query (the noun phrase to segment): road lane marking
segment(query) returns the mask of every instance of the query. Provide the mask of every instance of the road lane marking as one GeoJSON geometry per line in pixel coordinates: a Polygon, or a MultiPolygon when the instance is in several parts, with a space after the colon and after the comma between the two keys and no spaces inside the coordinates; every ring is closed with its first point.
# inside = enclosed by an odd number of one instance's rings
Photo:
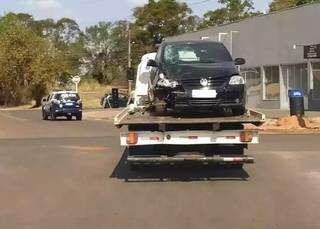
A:
{"type": "Polygon", "coordinates": [[[98,146],[75,146],[67,145],[63,145],[59,147],[65,149],[70,149],[79,150],[81,152],[99,152],[103,151],[110,150],[110,147],[98,146]]]}
{"type": "Polygon", "coordinates": [[[27,119],[16,117],[12,115],[6,114],[0,112],[0,116],[10,119],[18,121],[29,121],[27,119]]]}

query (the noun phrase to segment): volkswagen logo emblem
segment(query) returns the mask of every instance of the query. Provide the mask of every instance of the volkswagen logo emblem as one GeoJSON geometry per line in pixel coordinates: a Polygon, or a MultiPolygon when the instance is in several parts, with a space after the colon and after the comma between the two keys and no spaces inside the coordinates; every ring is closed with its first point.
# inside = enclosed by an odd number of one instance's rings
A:
{"type": "Polygon", "coordinates": [[[200,83],[203,87],[207,87],[209,84],[209,83],[208,79],[204,78],[203,77],[200,81],[200,83]]]}

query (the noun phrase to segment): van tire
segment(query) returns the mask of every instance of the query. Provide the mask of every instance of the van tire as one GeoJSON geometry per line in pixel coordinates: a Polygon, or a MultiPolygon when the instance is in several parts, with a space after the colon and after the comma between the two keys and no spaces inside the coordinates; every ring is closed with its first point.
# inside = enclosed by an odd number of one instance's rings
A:
{"type": "Polygon", "coordinates": [[[78,114],[77,116],[76,114],[76,120],[81,121],[82,119],[82,114],[78,114]]]}
{"type": "Polygon", "coordinates": [[[43,120],[48,120],[48,116],[44,110],[42,112],[42,116],[43,120]]]}
{"type": "Polygon", "coordinates": [[[51,120],[54,121],[56,120],[56,116],[53,111],[51,111],[51,115],[49,116],[51,116],[51,120]]]}

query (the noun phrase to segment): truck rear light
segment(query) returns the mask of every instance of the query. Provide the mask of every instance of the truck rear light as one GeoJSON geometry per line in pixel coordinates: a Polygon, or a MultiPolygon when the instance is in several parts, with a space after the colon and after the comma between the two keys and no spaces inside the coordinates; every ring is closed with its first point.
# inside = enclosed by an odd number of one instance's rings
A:
{"type": "Polygon", "coordinates": [[[227,139],[236,139],[236,136],[226,136],[227,139]]]}
{"type": "Polygon", "coordinates": [[[138,143],[138,134],[136,133],[128,133],[126,141],[128,145],[134,145],[138,143]]]}
{"type": "Polygon", "coordinates": [[[240,134],[240,141],[243,142],[251,142],[253,139],[253,133],[250,131],[242,131],[240,134]]]}
{"type": "Polygon", "coordinates": [[[188,139],[193,140],[199,139],[198,138],[198,136],[189,136],[188,139]]]}
{"type": "Polygon", "coordinates": [[[150,137],[150,140],[155,141],[160,141],[160,137],[153,136],[155,137],[150,137]]]}

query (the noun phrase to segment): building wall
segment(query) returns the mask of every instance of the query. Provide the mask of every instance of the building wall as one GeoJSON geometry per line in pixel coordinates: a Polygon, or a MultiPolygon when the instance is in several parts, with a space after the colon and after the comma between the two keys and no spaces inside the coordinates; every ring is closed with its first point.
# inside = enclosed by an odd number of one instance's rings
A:
{"type": "MultiPolygon", "coordinates": [[[[254,17],[237,22],[224,25],[168,38],[169,41],[194,40],[198,40],[202,37],[207,37],[218,42],[219,38],[219,33],[228,33],[224,35],[220,34],[221,40],[232,53],[234,58],[238,57],[242,57],[246,59],[247,63],[243,68],[260,67],[262,68],[261,76],[264,74],[263,66],[279,66],[280,70],[282,76],[282,70],[280,66],[290,64],[299,64],[308,62],[303,57],[303,49],[300,45],[296,49],[292,49],[294,44],[315,44],[320,43],[320,31],[319,27],[320,17],[320,3],[315,3],[266,15],[254,17]]],[[[280,102],[283,98],[276,100],[268,100],[262,95],[256,103],[258,107],[273,108],[281,108],[280,102]]],[[[281,97],[286,96],[287,87],[281,87],[281,97]]],[[[264,92],[265,88],[261,88],[261,91],[264,92]]],[[[281,78],[279,84],[283,83],[281,78]]]]}
{"type": "MultiPolygon", "coordinates": [[[[247,61],[247,66],[273,65],[291,63],[306,62],[303,58],[301,47],[296,50],[293,49],[293,44],[316,44],[320,42],[320,31],[319,27],[320,17],[320,3],[316,3],[292,9],[255,17],[244,20],[238,22],[211,28],[192,33],[189,33],[174,37],[168,38],[166,40],[198,40],[202,37],[207,36],[214,40],[218,40],[219,33],[230,33],[230,31],[238,31],[238,33],[233,33],[233,57],[244,57],[247,61]]],[[[230,49],[230,35],[222,36],[222,40],[228,49],[230,49]]]]}

